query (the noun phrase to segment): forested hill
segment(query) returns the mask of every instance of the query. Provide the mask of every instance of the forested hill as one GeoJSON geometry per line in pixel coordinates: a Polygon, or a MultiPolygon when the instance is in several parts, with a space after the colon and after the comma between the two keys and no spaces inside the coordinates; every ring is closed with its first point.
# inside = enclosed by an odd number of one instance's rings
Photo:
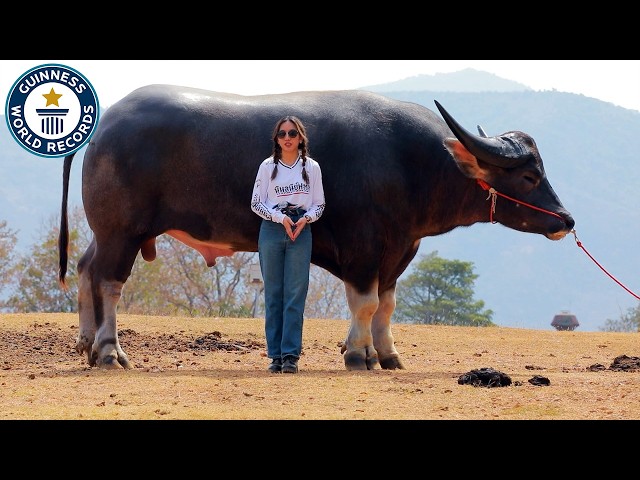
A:
{"type": "MultiPolygon", "coordinates": [[[[420,104],[436,111],[434,100],[438,100],[464,127],[474,133],[478,124],[491,136],[515,129],[524,131],[534,138],[542,155],[550,182],[565,206],[575,216],[577,237],[590,254],[612,275],[633,292],[640,294],[638,244],[640,240],[640,141],[640,112],[626,109],[585,96],[553,91],[535,92],[518,84],[510,91],[455,92],[445,91],[401,91],[397,85],[385,91],[385,86],[370,87],[389,97],[420,104]]],[[[476,282],[476,298],[485,302],[485,307],[493,310],[495,323],[505,326],[548,329],[555,313],[568,309],[578,317],[581,330],[598,330],[608,318],[617,318],[630,307],[635,307],[638,301],[597,266],[576,243],[572,235],[559,242],[552,242],[541,236],[512,231],[499,225],[482,224],[455,230],[446,235],[423,239],[420,250],[422,254],[437,250],[441,257],[473,262],[478,278],[476,282]]],[[[6,220],[9,227],[18,230],[19,247],[22,252],[38,238],[38,231],[47,220],[59,215],[62,184],[62,159],[47,159],[33,156],[14,141],[3,117],[0,141],[0,220],[6,220]]],[[[76,157],[71,175],[70,194],[71,205],[81,204],[81,166],[84,153],[83,148],[76,157]]]]}

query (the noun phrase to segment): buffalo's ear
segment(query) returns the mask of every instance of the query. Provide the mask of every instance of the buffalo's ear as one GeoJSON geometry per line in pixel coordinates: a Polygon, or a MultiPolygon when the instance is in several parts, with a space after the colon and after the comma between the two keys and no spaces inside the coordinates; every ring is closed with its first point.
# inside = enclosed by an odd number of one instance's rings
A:
{"type": "Polygon", "coordinates": [[[447,137],[444,141],[444,145],[451,154],[459,169],[465,176],[475,179],[484,179],[487,173],[478,163],[477,158],[467,150],[461,142],[455,138],[447,137]]]}

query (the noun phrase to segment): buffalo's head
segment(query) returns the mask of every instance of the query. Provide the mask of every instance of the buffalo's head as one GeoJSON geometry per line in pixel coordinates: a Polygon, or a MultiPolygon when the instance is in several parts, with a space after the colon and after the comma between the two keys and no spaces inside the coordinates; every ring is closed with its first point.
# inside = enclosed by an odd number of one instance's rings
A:
{"type": "Polygon", "coordinates": [[[455,137],[446,137],[443,144],[451,154],[462,173],[469,178],[480,180],[512,200],[500,202],[493,217],[498,222],[510,228],[521,231],[542,234],[552,240],[559,240],[572,230],[575,223],[569,212],[563,206],[547,179],[542,160],[535,142],[528,134],[518,131],[510,131],[497,136],[488,136],[479,125],[478,128],[480,135],[474,135],[461,126],[436,100],[437,107],[455,137]],[[530,209],[527,204],[536,207],[530,209]]]}

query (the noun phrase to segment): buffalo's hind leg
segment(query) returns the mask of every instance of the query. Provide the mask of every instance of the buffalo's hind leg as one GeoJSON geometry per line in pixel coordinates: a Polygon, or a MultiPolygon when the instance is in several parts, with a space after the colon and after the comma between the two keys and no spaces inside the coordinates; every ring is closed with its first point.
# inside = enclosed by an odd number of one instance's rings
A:
{"type": "Polygon", "coordinates": [[[132,366],[127,356],[120,345],[117,330],[116,308],[118,302],[121,297],[124,282],[116,281],[109,281],[102,279],[97,286],[103,305],[103,322],[96,332],[96,336],[92,348],[92,356],[96,358],[95,364],[99,367],[110,369],[117,369],[121,368],[130,369],[132,366]]]}
{"type": "Polygon", "coordinates": [[[86,353],[89,366],[95,366],[97,358],[92,352],[92,346],[94,342],[97,328],[91,284],[91,277],[89,273],[88,267],[94,255],[96,246],[94,238],[78,263],[77,269],[78,273],[78,301],[79,323],[79,332],[76,341],[76,351],[80,354],[86,353]]]}
{"type": "Polygon", "coordinates": [[[82,288],[79,292],[85,305],[80,310],[81,331],[76,349],[87,351],[89,365],[107,369],[132,368],[130,361],[119,343],[116,313],[117,305],[121,297],[124,284],[131,272],[139,247],[131,241],[124,239],[118,240],[112,233],[105,242],[98,238],[92,242],[91,254],[83,256],[83,278],[81,282],[82,288]]]}

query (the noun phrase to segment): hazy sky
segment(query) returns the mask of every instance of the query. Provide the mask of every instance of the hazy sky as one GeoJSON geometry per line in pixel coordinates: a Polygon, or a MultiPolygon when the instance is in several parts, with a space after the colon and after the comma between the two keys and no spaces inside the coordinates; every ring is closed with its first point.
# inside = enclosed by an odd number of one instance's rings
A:
{"type": "Polygon", "coordinates": [[[422,74],[450,73],[469,68],[485,71],[506,79],[521,83],[537,91],[554,90],[585,95],[626,108],[640,111],[640,60],[0,60],[0,94],[5,102],[14,83],[28,70],[43,64],[63,64],[78,71],[87,78],[96,92],[101,106],[108,107],[138,87],[155,83],[167,83],[247,95],[278,93],[306,90],[322,90],[351,89],[395,81],[422,74]]]}

